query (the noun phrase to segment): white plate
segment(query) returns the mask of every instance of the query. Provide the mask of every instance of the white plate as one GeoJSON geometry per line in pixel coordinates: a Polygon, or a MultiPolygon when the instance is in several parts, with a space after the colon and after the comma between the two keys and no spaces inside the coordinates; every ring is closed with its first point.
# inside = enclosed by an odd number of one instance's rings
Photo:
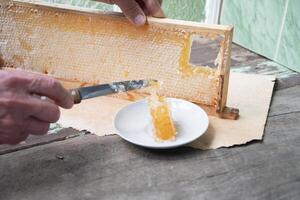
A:
{"type": "Polygon", "coordinates": [[[121,137],[127,141],[137,145],[150,148],[161,149],[172,148],[180,146],[191,142],[195,140],[205,133],[208,127],[209,122],[208,117],[204,110],[198,106],[190,102],[183,100],[172,98],[167,98],[167,101],[170,107],[171,112],[174,123],[177,131],[176,140],[174,141],[166,141],[160,142],[156,141],[153,135],[153,127],[148,108],[147,103],[145,99],[140,101],[135,102],[128,105],[119,111],[116,116],[114,120],[114,126],[116,130],[121,137]]]}

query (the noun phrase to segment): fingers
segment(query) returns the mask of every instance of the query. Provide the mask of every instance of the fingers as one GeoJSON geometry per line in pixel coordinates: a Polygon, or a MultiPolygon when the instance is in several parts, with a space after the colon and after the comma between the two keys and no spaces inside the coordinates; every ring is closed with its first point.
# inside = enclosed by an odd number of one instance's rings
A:
{"type": "MultiPolygon", "coordinates": [[[[52,123],[56,122],[59,118],[60,116],[60,112],[59,107],[55,104],[48,101],[41,100],[40,98],[28,95],[24,96],[17,96],[17,95],[9,98],[0,100],[0,111],[2,110],[3,116],[8,116],[12,118],[17,121],[21,121],[29,117],[35,117],[35,118],[45,122],[52,123]]],[[[0,119],[1,121],[1,117],[0,115],[0,119]]]]}
{"type": "Polygon", "coordinates": [[[23,129],[25,133],[29,134],[38,135],[42,135],[47,133],[49,129],[50,124],[46,122],[39,120],[33,117],[31,117],[26,120],[25,121],[23,129]]]}
{"type": "Polygon", "coordinates": [[[19,143],[22,141],[26,140],[29,134],[36,135],[42,135],[47,133],[49,129],[49,123],[45,122],[44,122],[33,117],[29,117],[21,123],[19,123],[11,118],[6,119],[1,121],[1,127],[6,129],[0,131],[0,144],[7,144],[14,145],[19,143]]]}
{"type": "Polygon", "coordinates": [[[120,0],[115,0],[115,2],[120,8],[124,14],[130,21],[136,25],[141,26],[139,25],[144,25],[146,21],[146,17],[142,9],[138,3],[136,1],[132,0],[126,0],[128,1],[120,0]]]}
{"type": "Polygon", "coordinates": [[[0,137],[4,138],[9,136],[13,138],[23,138],[27,135],[31,134],[38,135],[46,134],[47,133],[49,129],[50,123],[38,119],[34,117],[29,117],[21,121],[17,120],[14,118],[10,116],[9,116],[0,121],[0,125],[2,129],[1,128],[0,133],[4,133],[0,135],[0,137]]]}
{"type": "Polygon", "coordinates": [[[2,144],[6,144],[13,145],[17,144],[27,139],[28,135],[29,134],[21,133],[12,133],[8,135],[9,134],[4,134],[0,133],[0,145],[2,144]]]}
{"type": "Polygon", "coordinates": [[[0,124],[1,129],[0,132],[0,144],[9,144],[13,145],[25,140],[28,136],[28,133],[21,131],[21,127],[23,126],[23,123],[16,120],[11,116],[7,116],[3,119],[1,119],[0,124]]]}
{"type": "Polygon", "coordinates": [[[28,137],[28,134],[33,134],[38,135],[47,133],[50,123],[56,122],[60,116],[59,105],[66,108],[73,106],[73,100],[70,93],[63,88],[58,82],[48,77],[35,74],[18,71],[12,72],[0,72],[0,144],[16,144],[24,140],[28,137]],[[46,96],[55,101],[58,105],[50,102],[41,100],[40,98],[36,98],[33,94],[37,94],[46,96]]]}
{"type": "Polygon", "coordinates": [[[36,75],[32,75],[31,81],[29,82],[28,87],[29,92],[32,93],[37,94],[48,97],[53,100],[60,106],[64,108],[71,108],[73,105],[73,99],[70,93],[57,81],[52,78],[45,76],[36,75]]]}
{"type": "Polygon", "coordinates": [[[52,78],[45,75],[36,74],[27,72],[19,71],[14,71],[3,75],[4,77],[2,83],[3,85],[11,90],[13,90],[18,94],[26,92],[30,94],[36,94],[48,97],[56,102],[60,106],[64,108],[71,108],[73,105],[73,99],[71,95],[59,82],[52,78]]]}
{"type": "Polygon", "coordinates": [[[144,25],[146,21],[146,15],[148,16],[158,17],[160,18],[165,17],[164,13],[161,7],[162,0],[98,0],[98,1],[110,4],[117,4],[120,8],[124,14],[130,21],[136,25],[141,26],[139,25],[144,25]]]}
{"type": "Polygon", "coordinates": [[[42,99],[32,97],[29,101],[31,105],[27,107],[32,109],[29,109],[31,110],[26,112],[28,112],[27,116],[33,117],[41,121],[52,123],[56,122],[59,118],[60,116],[60,112],[59,107],[55,104],[46,101],[40,100],[42,99]]]}
{"type": "Polygon", "coordinates": [[[143,0],[145,5],[145,9],[147,10],[148,15],[150,15],[154,17],[158,17],[161,18],[165,17],[165,15],[161,7],[161,1],[157,0],[143,0]]]}

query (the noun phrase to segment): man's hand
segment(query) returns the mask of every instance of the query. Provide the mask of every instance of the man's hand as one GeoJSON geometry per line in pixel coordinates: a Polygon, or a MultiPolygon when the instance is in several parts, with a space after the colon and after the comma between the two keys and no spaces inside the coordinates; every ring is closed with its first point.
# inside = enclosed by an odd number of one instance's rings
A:
{"type": "Polygon", "coordinates": [[[47,133],[49,128],[49,124],[55,122],[59,119],[60,113],[58,105],[65,108],[71,108],[73,105],[73,100],[69,92],[62,87],[60,83],[49,77],[42,75],[40,75],[18,71],[0,71],[0,144],[16,144],[26,139],[29,134],[39,135],[47,133]],[[38,96],[45,96],[53,100],[56,104],[41,100],[38,96]]]}
{"type": "Polygon", "coordinates": [[[146,16],[161,17],[165,17],[163,12],[161,8],[161,4],[162,0],[96,0],[98,1],[110,4],[114,4],[118,5],[126,17],[133,23],[139,26],[145,24],[146,20],[146,16]]]}

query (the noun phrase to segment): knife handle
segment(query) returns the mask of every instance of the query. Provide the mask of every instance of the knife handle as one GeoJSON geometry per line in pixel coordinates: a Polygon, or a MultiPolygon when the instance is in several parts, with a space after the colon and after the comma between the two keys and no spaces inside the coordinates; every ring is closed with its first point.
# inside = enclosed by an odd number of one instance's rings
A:
{"type": "Polygon", "coordinates": [[[71,89],[70,92],[71,96],[72,95],[74,102],[74,104],[79,104],[80,103],[82,99],[80,93],[78,89],[71,89]]]}
{"type": "MultiPolygon", "coordinates": [[[[69,90],[69,91],[73,99],[74,103],[74,104],[78,104],[80,103],[82,99],[80,93],[78,89],[73,89],[69,90]]],[[[32,95],[34,96],[41,99],[41,100],[46,101],[51,103],[55,103],[55,102],[47,97],[43,96],[36,95],[32,95]]]]}

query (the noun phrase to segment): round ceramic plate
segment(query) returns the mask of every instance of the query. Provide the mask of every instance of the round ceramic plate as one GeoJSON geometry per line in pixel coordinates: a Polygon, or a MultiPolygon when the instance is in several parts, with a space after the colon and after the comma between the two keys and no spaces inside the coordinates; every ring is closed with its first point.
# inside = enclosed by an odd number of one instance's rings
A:
{"type": "Polygon", "coordinates": [[[174,141],[166,141],[160,142],[156,141],[153,132],[153,126],[148,108],[147,103],[145,99],[140,101],[135,102],[128,105],[119,111],[116,115],[114,122],[114,126],[120,137],[131,143],[148,148],[163,149],[179,147],[179,146],[184,145],[193,141],[200,137],[207,130],[209,122],[208,117],[204,110],[198,106],[190,102],[184,100],[172,98],[167,98],[167,102],[168,102],[174,123],[177,131],[176,140],[174,141]]]}

